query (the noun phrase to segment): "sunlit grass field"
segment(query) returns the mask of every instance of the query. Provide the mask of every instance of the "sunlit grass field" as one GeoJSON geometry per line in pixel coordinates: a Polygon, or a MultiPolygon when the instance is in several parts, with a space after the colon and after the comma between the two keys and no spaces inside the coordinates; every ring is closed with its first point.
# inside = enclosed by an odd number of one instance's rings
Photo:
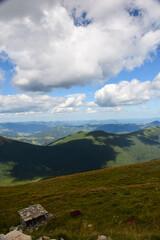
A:
{"type": "Polygon", "coordinates": [[[36,232],[30,233],[35,239],[42,235],[46,235],[57,239],[61,237],[65,239],[97,239],[98,235],[103,234],[109,236],[114,240],[160,240],[160,160],[153,160],[153,161],[120,167],[111,168],[84,173],[60,177],[56,178],[23,185],[6,187],[0,187],[0,233],[6,233],[10,227],[19,224],[18,210],[26,207],[31,204],[40,203],[49,212],[54,214],[54,218],[36,232]],[[83,213],[75,217],[70,217],[70,211],[78,209],[83,213]]]}

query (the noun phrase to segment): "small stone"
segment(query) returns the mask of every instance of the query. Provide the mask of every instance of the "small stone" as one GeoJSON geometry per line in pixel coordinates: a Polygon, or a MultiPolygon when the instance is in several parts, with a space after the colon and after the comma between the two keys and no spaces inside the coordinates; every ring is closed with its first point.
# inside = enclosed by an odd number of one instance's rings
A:
{"type": "Polygon", "coordinates": [[[0,240],[5,240],[6,239],[4,234],[0,234],[0,240]]]}
{"type": "Polygon", "coordinates": [[[14,230],[15,231],[10,232],[6,235],[5,236],[5,240],[32,240],[31,236],[26,235],[18,231],[14,230]]]}
{"type": "Polygon", "coordinates": [[[92,224],[88,224],[88,227],[91,228],[92,226],[92,224]]]}
{"type": "Polygon", "coordinates": [[[50,237],[47,236],[43,236],[43,239],[46,240],[50,240],[50,237]]]}
{"type": "Polygon", "coordinates": [[[107,237],[103,235],[99,235],[97,240],[108,240],[108,238],[107,237]]]}
{"type": "Polygon", "coordinates": [[[41,237],[36,240],[43,240],[43,238],[41,237]]]}
{"type": "Polygon", "coordinates": [[[60,238],[60,240],[65,240],[62,238],[60,238]]]}

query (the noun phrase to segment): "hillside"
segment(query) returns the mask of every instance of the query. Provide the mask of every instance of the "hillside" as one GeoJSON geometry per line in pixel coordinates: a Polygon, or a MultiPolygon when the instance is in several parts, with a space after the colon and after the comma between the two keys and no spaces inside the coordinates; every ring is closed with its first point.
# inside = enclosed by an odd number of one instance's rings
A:
{"type": "Polygon", "coordinates": [[[102,131],[96,131],[88,133],[84,132],[80,132],[69,136],[54,143],[49,146],[37,146],[3,138],[0,139],[0,185],[18,184],[25,181],[37,180],[47,176],[56,176],[75,173],[100,169],[106,167],[117,166],[139,162],[143,162],[160,157],[160,128],[156,127],[151,128],[123,135],[113,134],[106,133],[102,131]]]}
{"type": "Polygon", "coordinates": [[[93,240],[97,239],[97,235],[102,234],[109,236],[114,240],[156,240],[160,239],[160,227],[159,223],[160,219],[160,183],[159,179],[160,173],[160,160],[155,160],[149,162],[120,167],[111,168],[73,175],[60,177],[28,184],[11,187],[0,187],[1,196],[0,199],[0,210],[1,214],[0,225],[0,233],[6,233],[9,227],[19,224],[19,217],[17,211],[30,205],[38,203],[55,216],[48,224],[40,228],[37,232],[29,233],[36,239],[43,235],[49,236],[53,239],[60,239],[60,237],[67,239],[84,240],[89,239],[93,240]],[[83,214],[74,218],[70,216],[70,211],[80,209],[83,214]]]}
{"type": "Polygon", "coordinates": [[[102,131],[96,131],[88,133],[84,132],[80,132],[69,136],[58,141],[49,146],[55,146],[59,145],[63,146],[67,144],[70,145],[78,145],[84,143],[86,149],[94,145],[97,150],[93,155],[93,159],[97,157],[97,159],[105,159],[101,162],[104,164],[103,167],[119,166],[121,165],[130,164],[143,161],[147,161],[156,158],[160,156],[160,127],[152,127],[150,128],[141,130],[131,133],[120,135],[122,134],[116,134],[106,133],[102,131]]]}

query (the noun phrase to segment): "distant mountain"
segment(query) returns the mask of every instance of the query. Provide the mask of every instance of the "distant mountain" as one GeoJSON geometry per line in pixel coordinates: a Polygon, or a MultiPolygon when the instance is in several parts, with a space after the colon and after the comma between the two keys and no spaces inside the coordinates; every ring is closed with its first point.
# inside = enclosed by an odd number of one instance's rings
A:
{"type": "Polygon", "coordinates": [[[153,127],[128,134],[113,134],[100,131],[94,131],[89,133],[85,132],[79,132],[64,138],[48,146],[38,146],[20,142],[0,137],[0,178],[1,184],[6,185],[17,182],[27,181],[48,176],[55,176],[68,174],[87,171],[98,169],[106,167],[117,166],[156,159],[160,156],[160,127],[153,127]]]}
{"type": "Polygon", "coordinates": [[[52,126],[54,126],[53,122],[14,122],[10,122],[6,123],[0,123],[0,135],[6,137],[13,138],[17,138],[21,136],[28,136],[36,132],[44,130],[52,126]]]}
{"type": "Polygon", "coordinates": [[[105,131],[111,133],[126,133],[136,131],[142,129],[148,128],[154,126],[160,127],[160,122],[158,121],[153,121],[155,122],[147,123],[139,123],[141,124],[137,123],[138,124],[134,123],[130,123],[126,124],[128,123],[118,124],[107,124],[101,125],[95,128],[95,130],[100,130],[105,131]]]}
{"type": "Polygon", "coordinates": [[[58,140],[59,139],[80,131],[85,131],[87,132],[99,130],[111,133],[120,133],[122,134],[127,133],[154,126],[159,126],[160,128],[160,123],[159,121],[155,121],[150,123],[113,123],[101,124],[95,121],[97,123],[95,124],[90,124],[78,125],[74,122],[75,125],[71,125],[71,123],[57,122],[38,122],[16,123],[8,123],[0,124],[0,135],[6,137],[14,139],[23,142],[25,142],[37,145],[47,145],[58,140]]]}

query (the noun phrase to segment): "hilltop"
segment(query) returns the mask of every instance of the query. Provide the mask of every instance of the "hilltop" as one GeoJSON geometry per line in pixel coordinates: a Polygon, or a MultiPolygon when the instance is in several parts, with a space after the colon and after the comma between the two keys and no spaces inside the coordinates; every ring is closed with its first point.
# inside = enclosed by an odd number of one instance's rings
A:
{"type": "Polygon", "coordinates": [[[152,161],[126,166],[110,168],[106,169],[55,178],[43,181],[11,187],[0,187],[1,196],[0,201],[0,210],[1,214],[0,225],[0,233],[6,233],[9,227],[19,224],[18,210],[26,207],[31,204],[41,204],[48,212],[53,213],[55,217],[37,231],[31,234],[36,239],[40,236],[45,235],[59,239],[61,237],[65,239],[96,239],[97,235],[102,234],[109,236],[114,240],[158,240],[160,237],[160,228],[159,224],[160,216],[160,183],[159,179],[160,167],[160,159],[152,161]],[[74,218],[70,216],[70,211],[80,209],[83,214],[74,218]]]}
{"type": "Polygon", "coordinates": [[[112,134],[101,131],[94,131],[89,133],[85,132],[81,132],[71,135],[56,142],[48,146],[38,146],[7,139],[3,138],[0,139],[0,185],[18,184],[25,181],[36,181],[41,178],[51,176],[56,176],[100,169],[106,167],[119,166],[138,162],[142,162],[158,158],[160,155],[160,127],[153,127],[150,128],[131,133],[120,135],[122,134],[112,134]]]}

